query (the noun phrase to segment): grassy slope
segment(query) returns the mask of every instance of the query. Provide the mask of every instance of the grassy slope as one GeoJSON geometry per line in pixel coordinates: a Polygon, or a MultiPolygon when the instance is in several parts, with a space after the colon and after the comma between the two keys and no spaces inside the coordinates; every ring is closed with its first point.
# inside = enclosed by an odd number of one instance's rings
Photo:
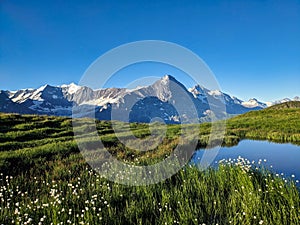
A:
{"type": "Polygon", "coordinates": [[[300,101],[289,101],[291,102],[287,102],[279,104],[274,105],[268,108],[267,110],[279,109],[290,108],[300,108],[300,101]]]}
{"type": "Polygon", "coordinates": [[[276,142],[290,142],[296,144],[300,144],[300,108],[274,108],[276,107],[258,111],[252,111],[247,113],[230,119],[227,123],[227,134],[237,136],[242,139],[246,138],[249,139],[264,140],[268,140],[276,142]]]}
{"type": "MultiPolygon", "coordinates": [[[[49,160],[58,157],[66,157],[71,153],[78,152],[76,143],[73,139],[72,121],[68,118],[58,117],[38,116],[10,114],[0,114],[0,167],[3,171],[10,170],[12,164],[17,168],[30,168],[36,159],[42,160],[49,160]]],[[[226,134],[223,141],[223,145],[235,145],[242,139],[249,139],[268,140],[278,142],[290,142],[296,144],[300,144],[300,108],[271,108],[264,110],[254,111],[229,119],[226,123],[226,134]]],[[[149,158],[153,161],[154,159],[159,160],[170,153],[178,143],[177,136],[181,131],[179,125],[168,126],[167,133],[162,145],[152,151],[142,152],[138,152],[123,146],[116,137],[110,122],[98,121],[97,128],[103,142],[118,159],[127,160],[135,160],[130,156],[134,155],[139,158],[141,164],[145,164],[149,163],[149,158]]],[[[121,131],[121,136],[126,137],[133,132],[138,137],[144,137],[150,134],[148,126],[144,124],[130,124],[131,131],[127,131],[123,123],[114,122],[114,127],[121,131]]],[[[206,147],[211,129],[211,125],[207,123],[200,126],[198,147],[206,147]]],[[[89,131],[86,121],[82,121],[82,124],[75,129],[86,135],[89,131]]],[[[190,129],[197,129],[193,125],[190,129]]],[[[160,129],[159,124],[155,128],[160,129]]]]}
{"type": "MultiPolygon", "coordinates": [[[[90,171],[84,160],[78,152],[77,146],[73,138],[71,119],[59,117],[23,116],[12,114],[0,114],[0,170],[3,174],[0,178],[1,211],[0,222],[6,224],[14,223],[18,220],[25,222],[30,216],[36,224],[44,214],[46,223],[70,220],[77,225],[82,220],[94,224],[102,223],[106,224],[135,223],[149,224],[179,221],[184,224],[197,224],[201,222],[209,224],[228,224],[231,220],[233,224],[258,224],[261,219],[266,224],[298,224],[300,220],[298,213],[300,209],[299,193],[293,184],[266,172],[252,168],[228,165],[215,170],[209,170],[204,173],[192,168],[188,168],[163,183],[146,187],[128,187],[109,182],[90,171]],[[51,194],[53,190],[57,190],[57,199],[51,194]],[[70,215],[61,210],[73,210],[70,215]],[[35,203],[36,191],[40,199],[35,203]],[[5,176],[13,175],[12,179],[5,176]],[[22,207],[16,206],[17,201],[22,207]],[[89,208],[88,212],[85,207],[89,208]]],[[[274,107],[266,110],[257,111],[238,116],[227,121],[226,135],[223,144],[229,145],[237,143],[241,139],[246,138],[298,143],[300,139],[300,109],[288,107],[282,108],[274,107]]],[[[110,123],[104,121],[97,123],[98,131],[106,145],[115,156],[128,162],[133,161],[142,165],[162,158],[171,152],[178,142],[176,136],[180,131],[179,126],[170,126],[162,146],[152,151],[138,154],[134,151],[126,148],[117,142],[110,123]]],[[[131,128],[136,136],[141,137],[149,135],[148,125],[130,124],[131,128]]],[[[199,146],[205,145],[210,128],[210,124],[202,124],[200,130],[200,137],[199,146]]],[[[83,121],[79,129],[83,133],[88,132],[88,128],[83,121]]],[[[124,128],[124,124],[115,122],[120,131],[124,128]]],[[[124,136],[128,135],[128,131],[124,131],[124,136]]]]}
{"type": "MultiPolygon", "coordinates": [[[[238,144],[239,141],[243,139],[266,140],[283,143],[288,142],[299,145],[300,143],[300,102],[289,102],[276,105],[263,110],[255,111],[251,111],[247,113],[231,118],[226,121],[226,133],[223,141],[223,145],[229,146],[238,144]]],[[[209,134],[210,130],[210,124],[202,124],[200,131],[200,140],[204,137],[209,134]]],[[[202,142],[200,141],[200,146],[205,146],[205,141],[202,142]]]]}

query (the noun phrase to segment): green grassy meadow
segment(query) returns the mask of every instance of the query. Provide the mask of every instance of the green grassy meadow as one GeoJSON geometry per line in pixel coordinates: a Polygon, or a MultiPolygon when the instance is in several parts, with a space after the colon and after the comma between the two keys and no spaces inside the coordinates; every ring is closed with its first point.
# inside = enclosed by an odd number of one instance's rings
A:
{"type": "MultiPolygon", "coordinates": [[[[62,117],[7,114],[0,114],[0,224],[192,224],[300,224],[300,195],[295,180],[271,173],[262,165],[256,165],[244,159],[220,162],[219,168],[212,168],[202,171],[188,165],[170,178],[160,183],[146,186],[127,186],[111,182],[92,170],[80,153],[73,135],[72,119],[62,117]]],[[[250,112],[227,120],[225,135],[222,145],[227,146],[234,145],[243,139],[266,140],[277,142],[288,142],[300,145],[300,108],[294,102],[287,106],[273,107],[263,110],[250,112]]],[[[129,164],[142,165],[153,164],[170,154],[178,144],[178,136],[183,129],[178,125],[169,125],[161,145],[149,151],[142,152],[131,149],[119,142],[112,127],[117,127],[122,137],[126,137],[132,133],[138,138],[145,138],[151,134],[148,124],[125,124],[120,122],[96,121],[97,132],[105,146],[114,157],[129,164]],[[126,130],[126,126],[130,126],[130,132],[126,130]]],[[[188,125],[194,134],[198,135],[198,147],[207,147],[211,126],[210,122],[199,125],[188,125]]],[[[77,122],[81,125],[76,128],[83,137],[90,132],[85,118],[77,122]]],[[[163,125],[156,124],[157,130],[163,125]]]]}

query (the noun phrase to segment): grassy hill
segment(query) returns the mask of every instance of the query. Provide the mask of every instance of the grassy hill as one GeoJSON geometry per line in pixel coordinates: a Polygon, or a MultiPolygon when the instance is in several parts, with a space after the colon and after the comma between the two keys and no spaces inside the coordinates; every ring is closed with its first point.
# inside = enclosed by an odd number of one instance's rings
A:
{"type": "MultiPolygon", "coordinates": [[[[76,143],[73,138],[72,119],[63,117],[43,116],[8,114],[0,114],[0,168],[9,170],[12,164],[18,168],[30,168],[34,163],[34,159],[44,160],[48,160],[59,157],[66,157],[71,154],[79,152],[76,143]]],[[[296,144],[300,144],[300,108],[282,108],[285,103],[264,110],[252,111],[242,115],[237,116],[226,121],[226,130],[223,145],[229,146],[237,144],[240,140],[245,139],[267,140],[277,142],[290,142],[296,144]]],[[[169,125],[167,129],[167,133],[162,145],[149,152],[145,152],[135,151],[126,147],[119,142],[112,127],[117,128],[120,132],[119,136],[125,137],[129,136],[133,132],[135,136],[141,138],[146,137],[151,134],[149,128],[146,124],[130,124],[131,131],[126,130],[124,123],[114,121],[113,127],[110,121],[97,121],[97,129],[102,141],[118,159],[127,160],[134,160],[130,155],[134,155],[139,158],[141,164],[150,163],[148,161],[159,160],[170,153],[178,143],[177,135],[181,133],[180,125],[169,125]]],[[[198,127],[189,125],[192,133],[199,133],[199,138],[198,147],[206,147],[211,130],[211,123],[200,124],[200,130],[198,127]]],[[[89,128],[84,120],[76,129],[85,134],[88,132],[89,128]]],[[[161,125],[157,124],[155,129],[160,129],[161,125]]],[[[291,106],[297,104],[289,103],[291,106]]]]}
{"type": "MultiPolygon", "coordinates": [[[[223,141],[223,145],[229,146],[238,144],[239,141],[243,139],[266,140],[275,142],[284,143],[289,142],[300,146],[300,102],[289,102],[280,104],[261,110],[255,111],[251,111],[247,113],[240,115],[231,118],[226,121],[226,131],[225,136],[223,141]]],[[[201,140],[204,140],[207,135],[209,135],[211,125],[208,123],[200,125],[200,141],[199,146],[201,147],[205,147],[206,142],[201,140]]]]}
{"type": "MultiPolygon", "coordinates": [[[[277,176],[262,168],[258,169],[242,159],[237,167],[233,162],[224,164],[217,168],[202,172],[192,167],[186,167],[171,178],[156,185],[132,187],[112,183],[90,169],[80,154],[73,136],[72,120],[70,118],[11,114],[0,114],[0,191],[1,201],[0,224],[22,224],[26,222],[48,224],[70,223],[97,224],[173,224],[178,222],[182,224],[230,224],[259,224],[262,220],[264,224],[299,224],[300,197],[294,181],[277,176]]],[[[226,132],[223,145],[233,145],[244,139],[261,139],[282,142],[300,143],[300,109],[296,107],[275,107],[251,112],[229,119],[226,123],[226,132]]],[[[176,146],[181,129],[178,125],[167,126],[166,136],[159,147],[147,152],[138,152],[126,147],[119,142],[114,134],[111,122],[97,121],[97,131],[104,144],[115,157],[128,163],[143,165],[155,163],[171,153],[176,146]]],[[[131,131],[127,131],[124,123],[113,121],[114,127],[121,131],[120,135],[126,138],[132,131],[136,137],[143,138],[151,134],[147,124],[130,124],[131,131]]],[[[199,126],[190,126],[191,131],[199,136],[198,147],[206,147],[211,124],[206,123],[199,126]]],[[[84,135],[90,132],[87,119],[78,120],[80,125],[76,128],[84,135]]],[[[161,129],[160,125],[156,123],[156,129],[161,129]]]]}
{"type": "Polygon", "coordinates": [[[267,140],[277,142],[290,142],[296,144],[300,144],[300,107],[298,102],[290,102],[281,104],[262,110],[256,111],[252,111],[232,118],[227,121],[227,135],[233,135],[243,139],[267,140]]]}
{"type": "Polygon", "coordinates": [[[289,101],[291,102],[286,102],[279,104],[274,105],[266,109],[272,110],[277,109],[292,108],[300,108],[300,101],[289,101]]]}

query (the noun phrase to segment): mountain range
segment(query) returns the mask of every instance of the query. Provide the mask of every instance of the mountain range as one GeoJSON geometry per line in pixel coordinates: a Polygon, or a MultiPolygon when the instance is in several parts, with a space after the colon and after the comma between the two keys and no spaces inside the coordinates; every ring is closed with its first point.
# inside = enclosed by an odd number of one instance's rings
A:
{"type": "Polygon", "coordinates": [[[166,75],[151,85],[143,87],[138,87],[134,89],[118,88],[107,88],[94,90],[85,86],[79,86],[73,83],[66,85],[57,86],[45,85],[37,89],[25,89],[14,91],[0,91],[0,112],[27,114],[54,115],[61,116],[90,117],[95,117],[101,120],[117,120],[133,122],[150,122],[154,120],[161,120],[167,123],[188,123],[196,120],[205,121],[212,120],[212,114],[214,114],[214,118],[224,118],[232,115],[241,114],[253,110],[257,110],[265,108],[275,104],[293,100],[300,101],[299,96],[292,99],[285,99],[270,103],[263,103],[254,98],[248,101],[244,101],[218,90],[210,90],[198,84],[192,88],[188,89],[173,77],[169,75],[166,75]]]}

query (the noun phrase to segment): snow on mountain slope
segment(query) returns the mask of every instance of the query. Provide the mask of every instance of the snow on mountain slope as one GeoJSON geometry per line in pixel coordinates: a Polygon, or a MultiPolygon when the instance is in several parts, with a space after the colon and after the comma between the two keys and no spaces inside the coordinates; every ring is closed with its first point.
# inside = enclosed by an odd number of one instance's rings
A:
{"type": "Polygon", "coordinates": [[[13,113],[29,114],[33,114],[35,112],[30,109],[25,107],[23,107],[17,103],[13,102],[10,98],[10,92],[6,91],[1,91],[0,89],[0,112],[13,113]]]}
{"type": "Polygon", "coordinates": [[[44,85],[37,89],[25,89],[14,92],[10,92],[9,96],[10,96],[11,101],[26,109],[29,109],[38,114],[57,115],[66,116],[71,115],[72,104],[64,95],[61,87],[56,87],[48,85],[44,85]]]}
{"type": "Polygon", "coordinates": [[[75,93],[81,89],[82,87],[78,85],[75,84],[75,83],[71,83],[68,85],[65,84],[60,86],[60,88],[62,88],[63,93],[66,95],[71,95],[75,93]]]}
{"type": "Polygon", "coordinates": [[[245,101],[241,103],[242,105],[248,108],[252,108],[257,107],[266,108],[267,106],[267,104],[265,103],[263,103],[254,98],[251,98],[253,99],[249,99],[248,101],[245,101]]]}
{"type": "MultiPolygon", "coordinates": [[[[14,91],[0,91],[0,111],[5,112],[35,113],[40,114],[67,116],[72,115],[72,106],[78,106],[78,116],[82,116],[91,115],[90,112],[84,112],[85,109],[92,110],[98,119],[103,119],[108,120],[113,119],[138,122],[148,122],[155,117],[160,117],[167,123],[178,123],[178,110],[183,114],[187,121],[192,118],[197,118],[206,117],[211,114],[211,107],[219,108],[221,101],[226,107],[227,114],[240,114],[248,111],[261,109],[280,102],[290,101],[290,99],[284,99],[270,103],[263,103],[254,98],[248,101],[244,101],[217,90],[209,90],[199,84],[189,89],[188,89],[173,77],[168,74],[151,85],[133,89],[117,88],[109,88],[94,90],[88,87],[77,85],[73,83],[66,85],[57,86],[45,85],[36,89],[25,89],[14,91]],[[191,105],[196,106],[193,112],[191,105]]],[[[300,100],[298,96],[292,100],[300,100]]],[[[225,116],[225,111],[219,116],[225,116]]]]}
{"type": "Polygon", "coordinates": [[[208,103],[207,100],[207,93],[210,91],[208,90],[203,87],[199,85],[197,85],[192,88],[187,89],[192,93],[194,97],[199,99],[200,101],[204,103],[208,103]]]}
{"type": "Polygon", "coordinates": [[[267,107],[269,107],[273,105],[279,104],[292,101],[300,101],[300,97],[299,96],[295,96],[295,97],[291,99],[289,98],[285,98],[271,102],[266,102],[267,107]]]}

